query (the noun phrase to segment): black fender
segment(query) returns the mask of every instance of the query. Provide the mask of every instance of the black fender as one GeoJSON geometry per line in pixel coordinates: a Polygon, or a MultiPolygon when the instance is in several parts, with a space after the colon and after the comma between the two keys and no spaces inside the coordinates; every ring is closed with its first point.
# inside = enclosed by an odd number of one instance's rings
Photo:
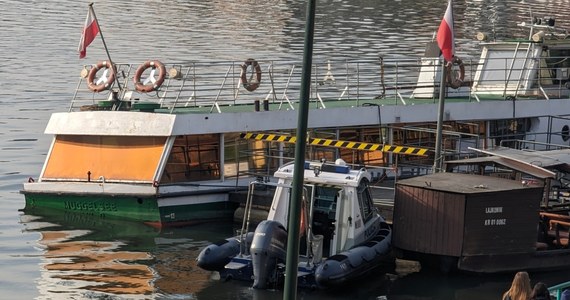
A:
{"type": "MultiPolygon", "coordinates": [[[[240,248],[241,244],[240,240],[240,236],[235,236],[212,244],[203,249],[196,258],[197,264],[202,269],[210,271],[218,271],[224,268],[231,260],[234,257],[240,253],[240,248]]],[[[246,249],[250,245],[253,238],[253,233],[250,232],[245,235],[246,249]]]]}

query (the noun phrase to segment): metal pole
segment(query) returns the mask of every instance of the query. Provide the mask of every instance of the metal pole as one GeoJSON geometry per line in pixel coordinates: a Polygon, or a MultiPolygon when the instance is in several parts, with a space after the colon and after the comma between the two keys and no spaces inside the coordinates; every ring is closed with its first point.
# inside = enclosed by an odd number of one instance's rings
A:
{"type": "Polygon", "coordinates": [[[286,262],[286,270],[283,299],[296,299],[297,293],[297,271],[299,259],[300,234],[300,224],[301,204],[303,192],[304,170],[307,130],[309,101],[313,45],[314,30],[315,0],[308,0],[307,7],[307,17],[306,24],[301,84],[297,131],[297,141],[295,147],[295,152],[294,169],[292,187],[292,193],[289,210],[288,235],[286,262]]]}
{"type": "Polygon", "coordinates": [[[441,156],[442,148],[442,135],[444,107],[446,87],[446,79],[447,73],[446,66],[446,62],[447,61],[443,60],[440,84],[439,100],[437,125],[436,130],[436,138],[435,151],[434,164],[432,169],[432,173],[436,173],[441,171],[442,163],[442,154],[441,156]]]}
{"type": "Polygon", "coordinates": [[[115,80],[119,90],[121,90],[121,86],[119,81],[117,72],[115,66],[112,61],[107,47],[106,43],[104,39],[103,34],[94,10],[93,7],[93,3],[89,3],[89,9],[90,9],[96,22],[101,39],[108,58],[111,65],[113,69],[111,70],[114,72],[115,76],[115,80]]]}

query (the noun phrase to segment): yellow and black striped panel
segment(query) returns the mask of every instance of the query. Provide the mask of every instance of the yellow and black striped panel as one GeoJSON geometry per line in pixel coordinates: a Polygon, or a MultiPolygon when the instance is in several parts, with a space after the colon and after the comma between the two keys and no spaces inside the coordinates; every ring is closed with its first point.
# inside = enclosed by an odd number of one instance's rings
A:
{"type": "Polygon", "coordinates": [[[296,141],[296,137],[294,136],[290,136],[271,134],[265,134],[247,133],[243,133],[239,136],[244,139],[252,139],[264,141],[273,141],[278,142],[295,143],[296,141]]]}
{"type": "MultiPolygon", "coordinates": [[[[382,144],[338,140],[314,138],[309,138],[307,142],[309,145],[322,146],[370,151],[376,151],[389,152],[408,155],[412,155],[425,156],[428,149],[415,147],[397,146],[382,144]]],[[[246,139],[252,139],[264,141],[268,141],[292,143],[296,142],[296,136],[288,136],[272,134],[242,133],[239,137],[246,139]]]]}

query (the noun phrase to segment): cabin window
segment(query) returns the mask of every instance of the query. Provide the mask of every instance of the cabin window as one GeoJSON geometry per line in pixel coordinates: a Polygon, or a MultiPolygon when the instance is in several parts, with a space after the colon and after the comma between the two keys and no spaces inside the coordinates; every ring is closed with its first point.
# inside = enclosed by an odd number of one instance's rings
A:
{"type": "Polygon", "coordinates": [[[487,54],[487,59],[481,73],[478,84],[479,89],[489,88],[494,91],[506,92],[509,94],[522,90],[521,86],[532,86],[535,82],[527,82],[526,77],[533,78],[528,72],[536,73],[536,68],[533,68],[535,61],[529,58],[535,55],[534,53],[528,53],[527,50],[528,45],[521,45],[513,56],[514,49],[488,49],[487,54]],[[508,82],[508,86],[505,88],[505,82],[508,82]]]}
{"type": "Polygon", "coordinates": [[[319,186],[315,186],[314,205],[314,210],[320,212],[324,213],[331,219],[335,220],[335,214],[336,210],[338,189],[329,187],[319,186]]]}
{"type": "MultiPolygon", "coordinates": [[[[290,143],[252,139],[244,139],[240,137],[241,133],[230,133],[225,135],[225,155],[224,174],[226,177],[239,175],[270,176],[282,165],[292,160],[294,156],[295,144],[290,143]]],[[[273,133],[277,136],[291,136],[292,134],[285,132],[273,133]]]]}
{"type": "MultiPolygon", "coordinates": [[[[386,165],[387,158],[382,151],[363,151],[349,147],[342,147],[338,148],[321,144],[317,146],[309,145],[307,154],[310,159],[317,160],[324,159],[328,161],[333,161],[339,157],[349,164],[374,165],[386,165]]],[[[388,129],[385,127],[379,127],[375,126],[371,127],[334,129],[314,130],[310,132],[310,138],[316,138],[328,140],[336,140],[368,143],[383,144],[386,140],[388,129]]]]}
{"type": "Polygon", "coordinates": [[[358,199],[362,217],[365,223],[372,218],[374,211],[374,206],[372,197],[370,192],[368,179],[363,178],[359,184],[357,192],[358,199]]]}
{"type": "MultiPolygon", "coordinates": [[[[296,135],[295,131],[265,132],[273,137],[271,141],[253,139],[245,140],[241,138],[239,133],[235,134],[225,134],[225,163],[224,176],[235,176],[239,166],[239,173],[260,176],[271,176],[280,166],[293,160],[295,151],[295,144],[287,142],[278,142],[276,137],[284,136],[291,137],[296,135]]],[[[319,160],[334,161],[338,158],[342,158],[347,164],[382,165],[386,163],[388,157],[382,151],[363,151],[348,147],[335,147],[331,144],[322,143],[317,145],[309,144],[306,151],[307,160],[319,160]]],[[[313,130],[309,130],[309,138],[314,139],[337,140],[383,144],[386,140],[388,128],[375,126],[360,128],[346,128],[340,129],[336,128],[313,130]]]]}
{"type": "Polygon", "coordinates": [[[323,235],[323,253],[328,256],[331,247],[330,244],[335,234],[335,226],[337,202],[339,189],[331,187],[319,186],[314,186],[314,191],[313,214],[312,219],[313,221],[312,226],[313,234],[319,235],[323,235]]]}
{"type": "Polygon", "coordinates": [[[55,139],[42,179],[70,179],[84,181],[94,180],[117,181],[131,181],[152,182],[165,146],[166,137],[117,136],[57,135],[55,139]]]}
{"type": "MultiPolygon", "coordinates": [[[[339,139],[345,141],[350,141],[367,143],[382,144],[386,141],[387,132],[387,128],[375,127],[367,127],[363,128],[347,128],[339,131],[339,139]]],[[[382,151],[361,151],[349,148],[340,148],[340,157],[349,164],[372,165],[385,165],[387,161],[387,158],[382,151]]]]}
{"type": "Polygon", "coordinates": [[[563,141],[568,141],[569,138],[570,140],[570,127],[568,125],[564,125],[562,128],[561,132],[561,136],[563,141]]]}
{"type": "MultiPolygon", "coordinates": [[[[261,175],[271,174],[270,169],[275,162],[272,158],[270,154],[272,151],[274,143],[255,140],[250,140],[248,146],[248,150],[246,154],[248,163],[248,172],[251,174],[261,175]]],[[[274,169],[277,166],[273,166],[274,169]]]]}
{"type": "Polygon", "coordinates": [[[570,80],[570,59],[569,61],[570,53],[570,49],[552,49],[552,47],[549,51],[550,56],[546,60],[547,67],[554,84],[564,84],[570,80]]]}
{"type": "Polygon", "coordinates": [[[501,145],[502,146],[519,149],[527,147],[529,145],[522,145],[521,142],[525,137],[526,132],[530,130],[531,123],[530,119],[520,118],[522,119],[514,119],[500,120],[490,121],[490,133],[489,137],[495,140],[495,145],[497,146],[501,145]]]}
{"type": "Polygon", "coordinates": [[[203,180],[210,180],[220,178],[219,148],[219,135],[214,134],[208,135],[200,135],[178,136],[175,140],[162,178],[160,183],[170,183],[203,180]]]}
{"type": "Polygon", "coordinates": [[[238,172],[241,173],[248,172],[249,168],[248,161],[250,156],[248,150],[248,141],[240,138],[240,133],[228,133],[224,135],[224,177],[235,177],[239,175],[238,172]]]}
{"type": "MultiPolygon", "coordinates": [[[[307,155],[309,160],[320,160],[333,161],[337,158],[339,158],[339,148],[332,147],[323,145],[314,146],[309,143],[307,150],[307,155]]],[[[310,130],[308,134],[310,138],[318,139],[331,140],[338,140],[338,130],[334,128],[329,129],[318,129],[310,130]]]]}

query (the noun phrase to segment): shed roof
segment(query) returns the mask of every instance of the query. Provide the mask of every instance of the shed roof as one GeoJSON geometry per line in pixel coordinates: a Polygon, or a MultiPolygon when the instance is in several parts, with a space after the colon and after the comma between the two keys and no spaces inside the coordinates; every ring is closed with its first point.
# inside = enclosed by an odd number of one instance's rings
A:
{"type": "Polygon", "coordinates": [[[451,161],[445,162],[449,166],[463,165],[470,164],[476,164],[495,163],[533,176],[539,178],[551,178],[556,176],[551,170],[557,170],[563,172],[570,172],[570,149],[565,149],[542,151],[521,150],[504,147],[497,147],[492,149],[481,149],[469,148],[472,150],[489,155],[489,157],[482,157],[470,159],[451,161]]]}
{"type": "Polygon", "coordinates": [[[524,189],[530,189],[537,188],[542,189],[542,187],[531,187],[523,185],[520,181],[517,181],[488,176],[480,175],[457,173],[436,173],[428,175],[414,177],[398,181],[397,185],[418,187],[424,189],[467,194],[472,194],[504,191],[524,189]]]}
{"type": "Polygon", "coordinates": [[[452,168],[456,166],[463,165],[487,165],[491,164],[500,165],[510,169],[516,170],[540,179],[553,178],[554,176],[553,172],[540,167],[533,166],[515,161],[511,159],[501,157],[491,156],[487,156],[485,157],[481,157],[466,159],[450,161],[445,162],[448,168],[452,168]]]}

